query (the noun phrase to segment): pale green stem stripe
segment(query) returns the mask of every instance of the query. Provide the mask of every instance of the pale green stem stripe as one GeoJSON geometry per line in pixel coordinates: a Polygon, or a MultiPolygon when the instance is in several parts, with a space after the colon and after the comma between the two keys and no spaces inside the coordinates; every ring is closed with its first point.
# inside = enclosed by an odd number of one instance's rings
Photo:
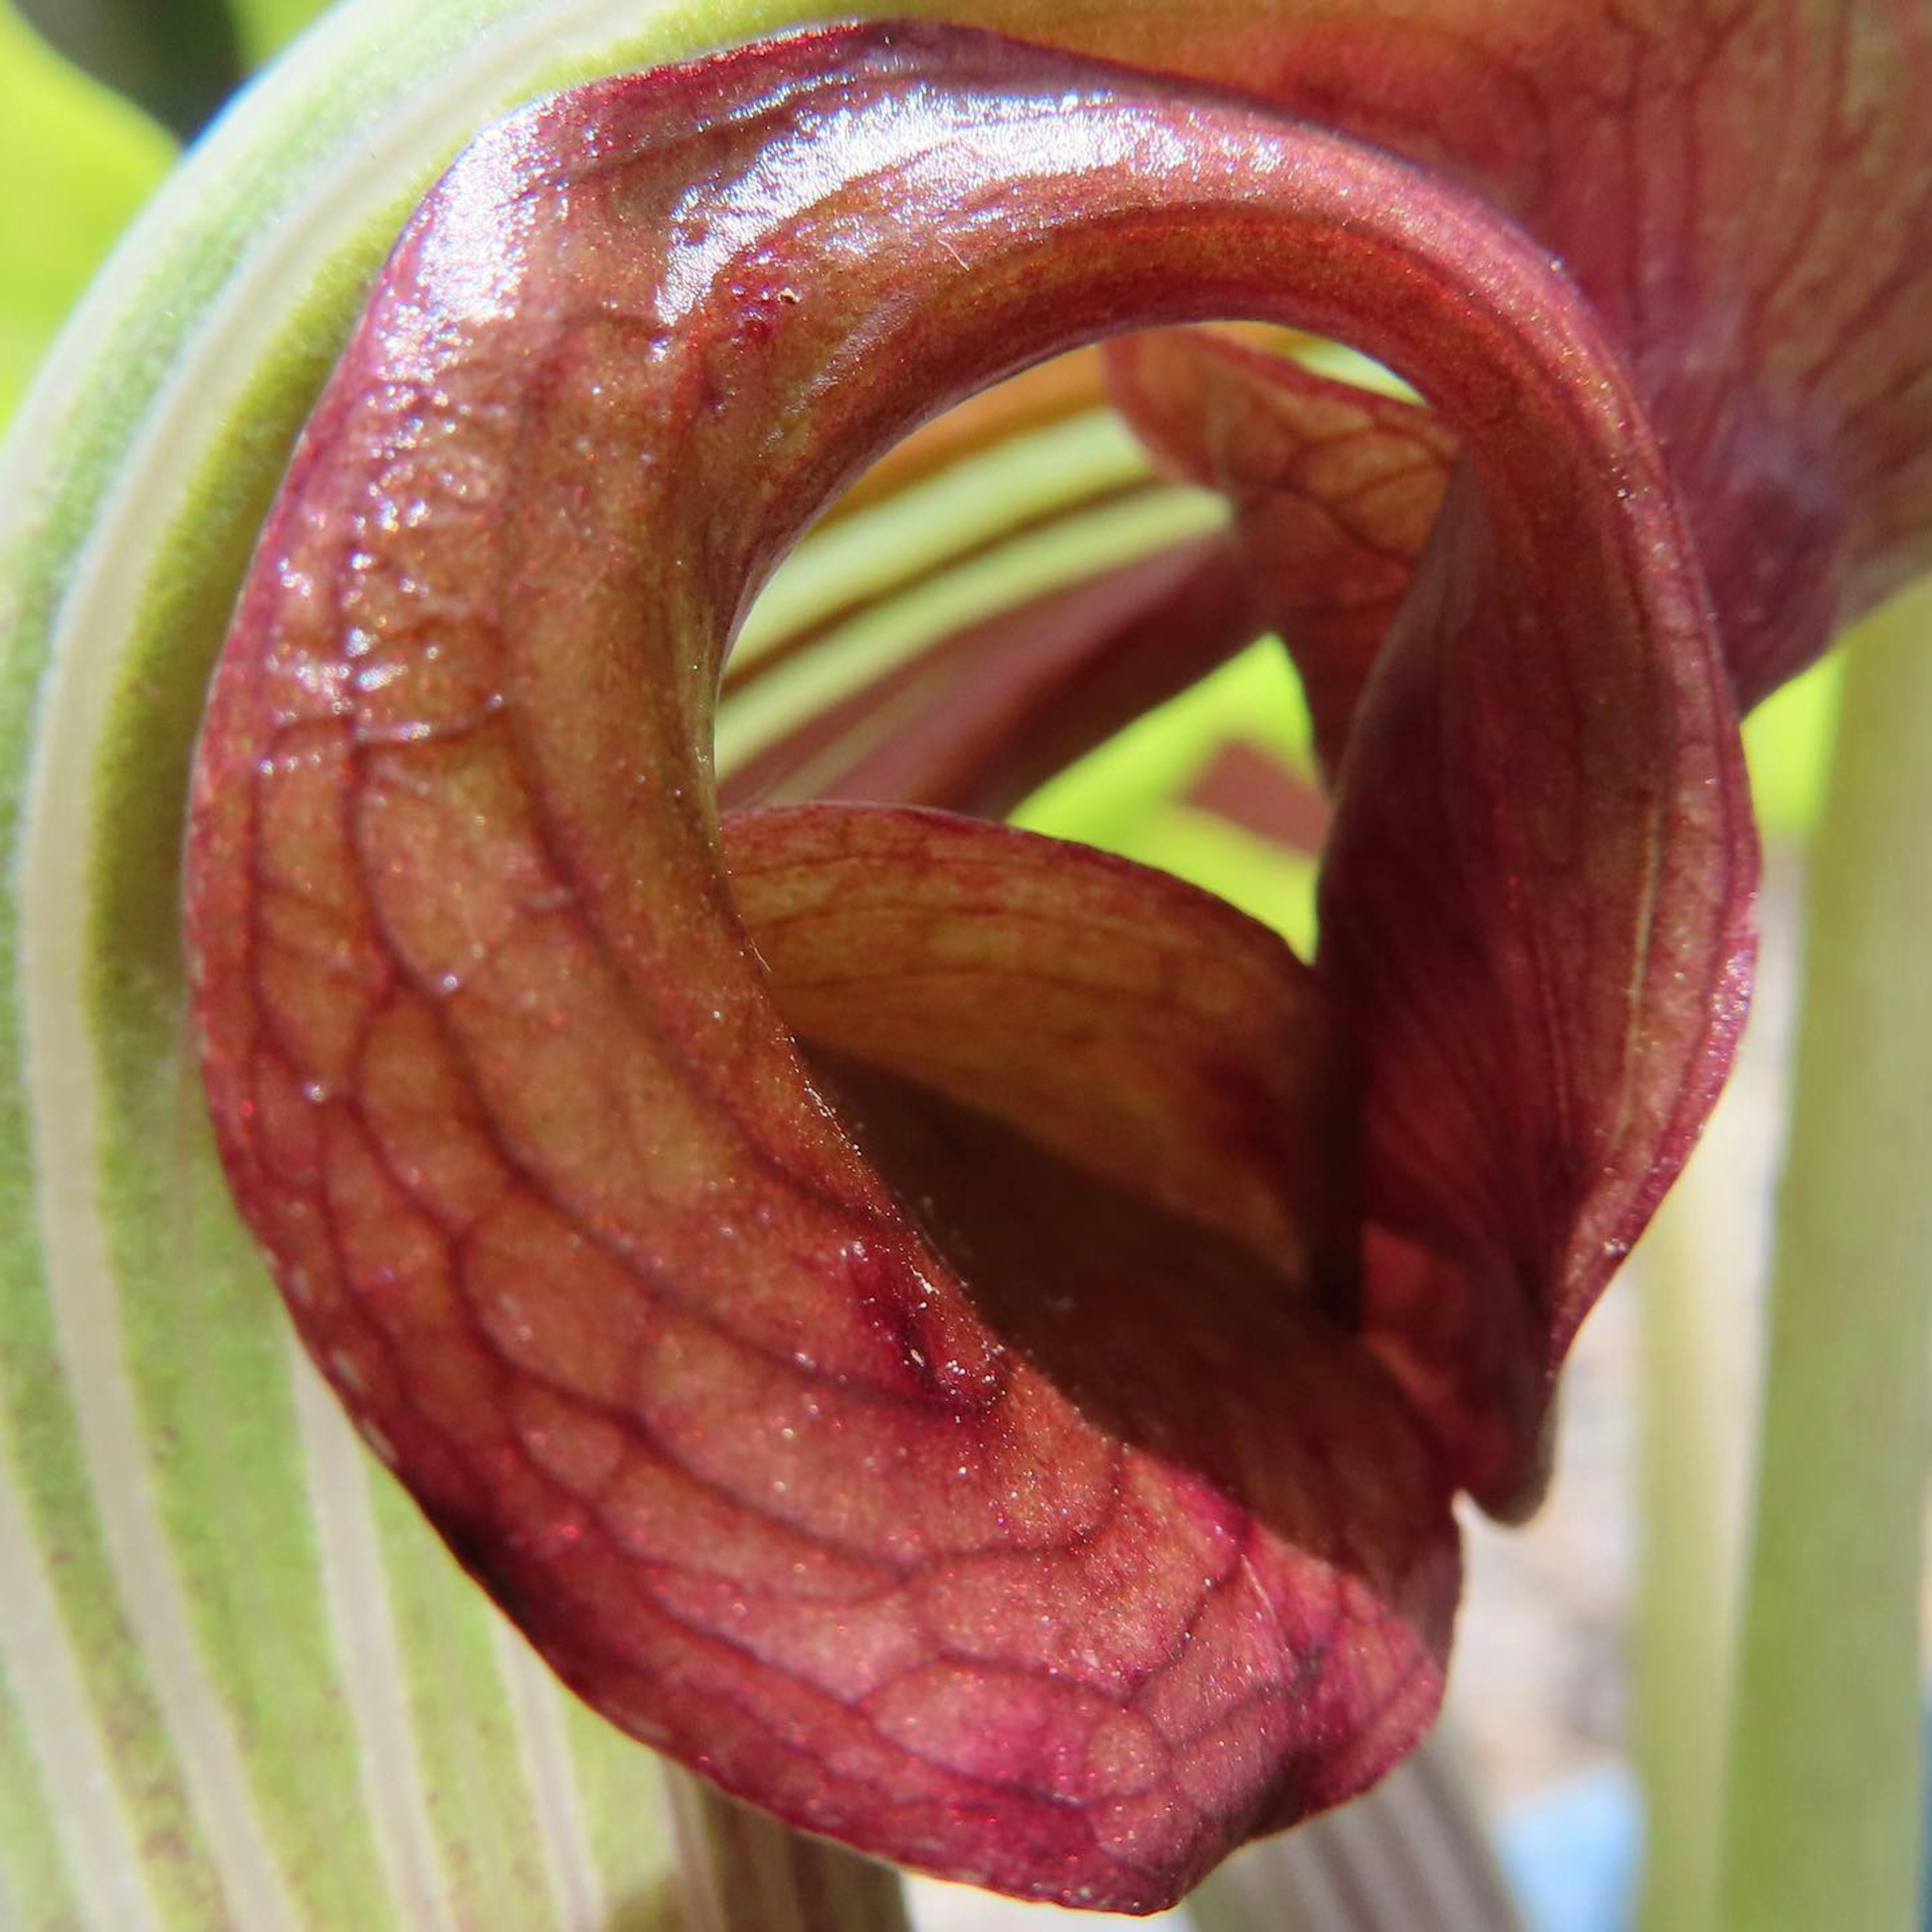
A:
{"type": "MultiPolygon", "coordinates": [[[[834,632],[725,700],[717,718],[716,766],[720,774],[730,772],[779,739],[802,719],[834,706],[962,627],[1007,607],[1066,586],[1166,544],[1202,534],[1226,520],[1222,503],[1203,491],[1166,488],[1117,503],[1078,511],[908,588],[884,604],[868,607],[834,632]]],[[[1076,502],[1084,491],[1077,476],[1068,494],[1076,502]]]]}
{"type": "Polygon", "coordinates": [[[75,1876],[89,1886],[88,1897],[98,1901],[103,1896],[98,1876],[64,1852],[64,1805],[52,1802],[53,1793],[32,1751],[19,1713],[0,1678],[0,1812],[12,1820],[10,1830],[0,1840],[0,1922],[14,1932],[81,1932],[88,1922],[114,1923],[133,1932],[143,1919],[94,1903],[84,1916],[75,1876]]]}
{"type": "Polygon", "coordinates": [[[1756,1518],[1742,1629],[1718,1920],[1726,1932],[1900,1932],[1918,1912],[1922,1751],[1919,1598],[1932,1392],[1928,1389],[1932,1240],[1932,978],[1924,956],[1932,922],[1932,586],[1882,612],[1851,644],[1834,770],[1814,863],[1787,1174],[1780,1194],[1756,1518]]]}
{"type": "Polygon", "coordinates": [[[1724,1366],[1739,1340],[1714,1289],[1724,1270],[1738,1265],[1738,1246],[1706,1177],[1708,1144],[1692,1162],[1646,1236],[1637,1258],[1642,1414],[1638,1481],[1641,1546],[1632,1645],[1632,1752],[1645,1801],[1646,1823],[1639,1922],[1642,1932],[1709,1932],[1714,1910],[1732,1624],[1736,1600],[1736,1522],[1724,1480],[1724,1432],[1737,1406],[1720,1399],[1724,1366]]]}
{"type": "Polygon", "coordinates": [[[488,1619],[492,1654],[506,1690],[508,1710],[518,1735],[534,1808],[539,1850],[551,1891],[555,1926],[602,1928],[608,1919],[608,1904],[594,1860],[564,1720],[563,1705],[568,1696],[522,1635],[503,1616],[492,1612],[488,1619]]]}
{"type": "Polygon", "coordinates": [[[40,1560],[7,1457],[0,1454],[0,1550],[8,1553],[4,1586],[0,1592],[0,1922],[32,1932],[63,1923],[111,1924],[129,1932],[146,1932],[159,1922],[154,1900],[148,1894],[130,1816],[122,1807],[82,1691],[79,1663],[68,1645],[57,1600],[40,1560]]]}
{"type": "Polygon", "coordinates": [[[1460,1780],[1453,1747],[1438,1734],[1370,1792],[1346,1806],[1246,1848],[1209,1876],[1187,1902],[1196,1932],[1514,1932],[1520,1922],[1483,1823],[1460,1780]]]}
{"type": "MultiPolygon", "coordinates": [[[[321,1577],[346,1712],[356,1744],[359,1790],[388,1898],[406,1932],[452,1932],[452,1924],[422,1785],[387,1577],[369,1492],[369,1456],[335,1399],[307,1359],[291,1328],[284,1324],[306,1474],[305,1496],[318,1549],[321,1577]]],[[[260,1294],[266,1306],[273,1292],[265,1281],[260,1294]]]]}
{"type": "Polygon", "coordinates": [[[953,558],[1087,500],[1148,480],[1153,471],[1150,459],[1120,416],[1096,408],[1036,430],[1008,435],[808,538],[760,594],[733,646],[732,669],[755,662],[790,638],[862,604],[874,604],[953,558]]]}
{"type": "Polygon", "coordinates": [[[383,1472],[364,1461],[380,1539],[384,1552],[418,1761],[446,1883],[445,1916],[464,1932],[517,1932],[556,1922],[519,1739],[499,1672],[489,1628],[494,1608],[436,1540],[412,1502],[383,1472]]]}
{"type": "MultiPolygon", "coordinates": [[[[253,1252],[240,1241],[205,1130],[191,1127],[199,1099],[191,1072],[166,1050],[182,1036],[178,994],[149,1004],[133,986],[94,1022],[100,1067],[97,1202],[140,1436],[126,1448],[140,1480],[123,1486],[148,1492],[193,1624],[198,1658],[236,1746],[248,1792],[230,1790],[215,1828],[228,1832],[227,1871],[244,1852],[240,1820],[252,1811],[292,1924],[381,1925],[394,1922],[362,1793],[353,1724],[328,1610],[280,1309],[253,1252]]],[[[269,1906],[237,1898],[237,1910],[251,1932],[269,1906]]]]}
{"type": "MultiPolygon", "coordinates": [[[[75,991],[85,974],[78,921],[30,922],[34,944],[24,976],[26,1084],[38,1130],[40,1243],[54,1295],[58,1361],[76,1409],[83,1467],[91,1473],[104,1536],[137,1642],[152,1672],[155,1696],[176,1747],[231,1908],[251,1932],[278,1932],[296,1922],[285,1877],[264,1846],[241,1742],[228,1722],[195,1632],[200,1606],[189,1601],[166,1516],[152,1486],[146,1425],[132,1379],[114,1252],[118,1231],[105,1219],[95,1165],[100,1125],[92,1093],[74,1074],[88,1061],[89,1045],[75,991]]],[[[44,906],[65,893],[58,859],[44,839],[22,859],[22,897],[32,907],[44,906]]]]}
{"type": "Polygon", "coordinates": [[[596,1922],[591,1932],[689,1932],[676,1892],[676,1858],[664,1786],[674,1772],[666,1762],[622,1734],[573,1697],[562,1700],[562,1726],[575,1775],[579,1815],[606,1902],[604,1916],[596,1922]]]}
{"type": "MultiPolygon", "coordinates": [[[[122,1804],[135,1844],[166,1846],[148,1872],[155,1901],[166,1923],[214,1932],[229,1924],[214,1866],[193,1813],[176,1739],[170,1735],[136,1642],[94,1501],[80,1430],[55,1339],[53,1304],[32,1240],[32,1214],[22,1211],[0,1264],[1,1378],[6,1390],[4,1422],[19,1473],[20,1504],[0,1525],[10,1610],[23,1613],[44,1560],[59,1657],[71,1656],[87,1701],[77,1712],[70,1700],[44,1731],[44,1756],[62,1790],[75,1754],[87,1760],[110,1749],[111,1781],[103,1785],[90,1771],[83,1799],[59,1798],[70,1830],[98,1820],[83,1842],[92,1881],[140,1886],[121,1876],[128,1848],[114,1818],[122,1804]]],[[[53,1695],[58,1686],[36,1673],[34,1695],[53,1695]]],[[[136,1927],[148,1918],[121,1915],[110,1922],[136,1927]]]]}

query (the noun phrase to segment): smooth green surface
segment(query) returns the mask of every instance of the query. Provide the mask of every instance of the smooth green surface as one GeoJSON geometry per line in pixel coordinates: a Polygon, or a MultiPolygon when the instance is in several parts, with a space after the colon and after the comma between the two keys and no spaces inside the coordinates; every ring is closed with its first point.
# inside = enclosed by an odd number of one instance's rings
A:
{"type": "Polygon", "coordinates": [[[1808,938],[1786,1172],[1780,1197],[1756,1511],[1742,1624],[1718,1922],[1726,1932],[1900,1932],[1918,1912],[1922,1761],[1919,1609],[1928,1449],[1932,1449],[1932,976],[1924,962],[1932,898],[1932,589],[1927,586],[1869,622],[1850,649],[1832,776],[1810,879],[1808,938]]]}
{"type": "Polygon", "coordinates": [[[1737,1538],[1723,1433],[1732,1425],[1724,1372],[1736,1348],[1732,1283],[1739,1249],[1733,1202],[1716,1189],[1708,1168],[1716,1136],[1700,1147],[1646,1232],[1632,1264],[1639,1305],[1638,1558],[1630,1634],[1630,1754],[1644,1798],[1645,1822],[1638,1911],[1640,1932],[1712,1932],[1720,1834],[1732,1628],[1737,1601],[1737,1538]]]}
{"type": "Polygon", "coordinates": [[[173,140],[134,107],[58,56],[26,24],[10,0],[0,0],[0,179],[9,185],[0,196],[0,427],[3,427],[37,363],[113,241],[172,164],[176,152],[173,140]]]}
{"type": "Polygon", "coordinates": [[[1818,821],[1823,801],[1843,682],[1845,652],[1835,650],[1762,702],[1744,722],[1744,736],[1755,808],[1766,844],[1796,843],[1808,837],[1818,821]]]}

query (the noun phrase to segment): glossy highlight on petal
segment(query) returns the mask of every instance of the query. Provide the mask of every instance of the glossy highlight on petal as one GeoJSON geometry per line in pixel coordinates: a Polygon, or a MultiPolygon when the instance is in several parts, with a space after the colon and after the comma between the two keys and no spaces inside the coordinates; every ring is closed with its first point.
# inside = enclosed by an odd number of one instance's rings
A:
{"type": "Polygon", "coordinates": [[[1750,851],[1728,697],[1696,565],[1630,376],[1571,284],[1507,220],[1406,164],[1237,98],[958,31],[898,27],[813,34],[554,98],[483,137],[411,223],[295,458],[217,675],[196,768],[188,889],[204,1070],[225,1164],[311,1354],[434,1523],[566,1679],[614,1720],[790,1820],[900,1860],[1028,1894],[1144,1911],[1174,1898],[1232,1845],[1362,1789],[1412,1744],[1435,1709],[1456,1585],[1450,1487],[1518,1484],[1549,1367],[1700,1117],[1738,1015],[1712,994],[1741,958],[1750,851]],[[1462,452],[1432,539],[1361,700],[1342,758],[1317,970],[1201,895],[1075,849],[932,815],[826,806],[719,820],[710,736],[724,653],[757,586],[838,488],[946,401],[1102,332],[1240,315],[1351,339],[1415,382],[1462,452]],[[1484,1287],[1467,1357],[1448,1365],[1376,1271],[1382,1230],[1484,1287]],[[1556,982],[1587,957],[1587,998],[1559,1006],[1556,982]],[[1525,795],[1513,746],[1543,731],[1525,795]]]}

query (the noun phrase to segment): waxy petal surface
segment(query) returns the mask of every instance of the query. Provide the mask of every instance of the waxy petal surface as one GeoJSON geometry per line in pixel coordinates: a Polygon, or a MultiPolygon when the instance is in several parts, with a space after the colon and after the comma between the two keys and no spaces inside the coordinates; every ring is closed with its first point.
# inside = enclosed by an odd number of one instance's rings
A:
{"type": "Polygon", "coordinates": [[[734,814],[726,820],[726,855],[735,905],[767,970],[778,1010],[800,1040],[990,1117],[1057,1158],[1246,1247],[1304,1302],[1341,1302],[1348,1288],[1354,1226],[1346,1106],[1332,1021],[1313,974],[1273,934],[1210,896],[1124,860],[1008,829],[932,812],[824,805],[734,814]]]}
{"type": "MultiPolygon", "coordinates": [[[[1560,256],[1624,351],[1672,476],[1718,618],[1734,698],[1744,709],[1811,661],[1849,620],[1932,562],[1932,16],[1894,0],[1810,0],[1790,7],[1364,3],[1342,16],[1292,5],[1207,20],[1160,7],[1136,12],[1133,58],[1229,76],[1316,118],[1369,136],[1480,188],[1560,256]]],[[[1609,1074],[1617,1036],[1606,974],[1580,1029],[1557,1022],[1533,1051],[1474,1043],[1435,1062],[1396,1045],[1372,1102],[1371,1199],[1412,1233],[1432,1220],[1421,1194],[1464,1202],[1418,1240],[1372,1234],[1370,1299],[1418,1392],[1491,1441],[1462,1465],[1494,1503],[1533,1489],[1527,1419],[1543,1407],[1522,1358],[1546,1334],[1556,1357],[1686,1150],[1722,1075],[1723,1029],[1671,1067],[1666,1038],[1635,1018],[1645,997],[1633,990],[1622,1076],[1609,1074]],[[1486,1177],[1466,1156],[1472,1118],[1492,1142],[1516,1133],[1520,1153],[1486,1177]],[[1572,1222],[1602,1237],[1599,1262],[1579,1244],[1559,1263],[1556,1229],[1572,1222]],[[1538,1258],[1496,1261],[1503,1222],[1538,1258]],[[1524,1294],[1553,1309],[1518,1320],[1500,1311],[1524,1294]],[[1492,1257],[1468,1265],[1447,1256],[1459,1242],[1492,1257]],[[1587,1099],[1588,1068],[1611,1083],[1587,1099]],[[1584,1201],[1625,1203],[1607,1218],[1584,1201]]],[[[1365,1036],[1400,1043],[1477,973],[1521,1013],[1567,1012],[1577,993],[1562,961],[1590,962],[1600,932],[1585,918],[1530,971],[1504,931],[1490,949],[1473,929],[1440,998],[1392,960],[1404,949],[1403,888],[1393,884],[1330,956],[1342,978],[1362,965],[1382,993],[1361,996],[1365,1036]]],[[[1736,1012],[1748,979],[1736,922],[1706,922],[1676,968],[1694,997],[1736,1012]]],[[[1412,687],[1413,743],[1386,738],[1381,758],[1418,812],[1490,809],[1442,802],[1454,758],[1414,770],[1430,700],[1412,687]]],[[[1404,859],[1408,813],[1390,803],[1387,831],[1328,883],[1324,905],[1334,924],[1357,880],[1404,859]]],[[[1508,878],[1478,887],[1454,865],[1416,868],[1420,885],[1454,878],[1446,897],[1508,924],[1516,917],[1508,878]]],[[[1741,837],[1702,878],[1666,863],[1656,879],[1683,894],[1736,895],[1750,862],[1741,837]]],[[[1674,950],[1689,935],[1662,898],[1636,916],[1674,950]]],[[[1428,890],[1412,901],[1416,923],[1433,926],[1428,890]]]]}
{"type": "MultiPolygon", "coordinates": [[[[1685,1156],[1720,1082],[1748,995],[1754,853],[1729,705],[1702,666],[1661,662],[1626,631],[1633,678],[1616,669],[1617,624],[1562,608],[1562,560],[1525,530],[1506,554],[1465,493],[1437,530],[1457,446],[1432,414],[1195,329],[1128,338],[1108,350],[1114,389],[1135,426],[1171,469],[1228,495],[1262,608],[1296,658],[1338,808],[1323,891],[1324,962],[1358,1028],[1368,1073],[1364,1321],[1454,1449],[1459,1474],[1491,1507],[1514,1513],[1534,1498],[1548,1388],[1571,1336],[1685,1156]],[[1450,624],[1468,627],[1454,653],[1416,638],[1450,624]],[[1370,744],[1352,765],[1343,757],[1365,704],[1370,744]],[[1414,584],[1433,531],[1435,576],[1414,584]],[[1391,632],[1405,639],[1370,687],[1391,632]]],[[[1498,516],[1531,499],[1502,496],[1498,516]]]]}
{"type": "Polygon", "coordinates": [[[1554,1376],[1571,1337],[1682,1162],[1720,1084],[1748,997],[1755,854],[1730,704],[1702,663],[1673,658],[1612,616],[1562,594],[1564,560],[1530,527],[1499,528],[1534,492],[1500,492],[1487,525],[1466,487],[1442,518],[1457,445],[1434,415],[1196,330],[1129,338],[1108,351],[1114,392],[1137,428],[1170,468],[1230,496],[1263,608],[1296,658],[1324,765],[1340,789],[1322,892],[1324,965],[1358,1028],[1367,1070],[1364,1322],[1451,1446],[1460,1480],[1505,1514],[1529,1507],[1543,1480],[1540,1438],[1554,1376]],[[1352,761],[1344,757],[1360,711],[1369,742],[1352,761]],[[1414,578],[1432,542],[1431,575],[1414,578]]]}
{"type": "MultiPolygon", "coordinates": [[[[1723,677],[1658,453],[1619,363],[1544,254],[1478,202],[1252,103],[969,34],[901,28],[830,32],[580,90],[487,136],[411,224],[301,446],[216,678],[196,773],[188,882],[197,1007],[212,1110],[237,1196],[308,1343],[379,1454],[566,1679],[613,1718],[791,1820],[914,1863],[1027,1893],[1144,1910],[1176,1896],[1224,1850],[1359,1787],[1388,1766],[1432,1708],[1452,1585],[1449,1470],[1371,1351],[1407,1378],[1404,1337],[1351,1333],[1347,1257],[1328,1263],[1310,1168],[1334,1083],[1298,1075],[1205,1223],[1076,1114],[1028,1138],[1013,1096],[1028,1056],[948,1068],[854,1035],[891,1007],[842,996],[794,1019],[732,892],[712,794],[709,724],[724,650],[751,594],[819,506],[886,446],[950,399],[1086,337],[1232,312],[1354,340],[1429,394],[1467,453],[1456,523],[1388,652],[1393,692],[1344,764],[1324,993],[1282,965],[1238,1018],[1265,1067],[1267,1041],[1303,1000],[1415,1024],[1376,1042],[1372,1103],[1466,1019],[1538,1092],[1570,1096],[1530,1054],[1558,1018],[1546,1004],[1499,1024],[1472,972],[1529,976],[1581,924],[1600,946],[1619,1045],[1721,1056],[1711,1013],[1657,993],[1736,915],[1706,889],[1728,850],[1723,677]],[[1636,724],[1579,730],[1566,779],[1552,756],[1526,826],[1505,815],[1479,760],[1550,716],[1519,690],[1555,679],[1581,722],[1636,704],[1636,724]],[[1480,928],[1390,913],[1405,864],[1449,840],[1480,928]],[[1440,716],[1432,794],[1368,784],[1389,748],[1440,716]],[[1055,1332],[1053,1280],[1120,1286],[1103,1331],[1055,1332]],[[1630,880],[1652,888],[1666,940],[1627,915],[1630,880]],[[1521,956],[1492,930],[1511,878],[1521,956]]],[[[1229,946],[1222,910],[1066,848],[993,866],[987,888],[1016,934],[1013,878],[1036,915],[1144,894],[1121,956],[1211,956],[1229,946]]],[[[1515,1259],[1513,1163],[1568,1151],[1561,1116],[1520,1108],[1478,1139],[1466,1228],[1427,1190],[1383,1204],[1515,1259]]],[[[1127,1035],[1088,1043],[1099,1088],[1190,1123],[1229,1105],[1201,1054],[1130,1078],[1127,1035]]],[[[916,926],[933,944],[974,928],[949,904],[970,857],[880,902],[910,984],[916,926]]],[[[1592,1011],[1568,1026],[1593,1052],[1614,1030],[1592,1011]]],[[[1456,1084],[1437,1066],[1420,1084],[1431,1109],[1456,1084]]]]}
{"type": "Polygon", "coordinates": [[[1364,1054],[1365,1322],[1452,1443],[1459,1480],[1489,1508],[1508,1514],[1534,1502],[1547,1393],[1571,1337],[1688,1155],[1726,1072],[1748,1001],[1757,854],[1734,715],[1721,665],[1697,652],[1659,647],[1654,609],[1576,595],[1592,544],[1630,545],[1621,564],[1633,586],[1675,545],[1666,499],[1653,499],[1657,530],[1580,529],[1567,508],[1499,491],[1486,522],[1460,472],[1408,601],[1381,654],[1344,759],[1322,878],[1320,964],[1364,1054]]]}

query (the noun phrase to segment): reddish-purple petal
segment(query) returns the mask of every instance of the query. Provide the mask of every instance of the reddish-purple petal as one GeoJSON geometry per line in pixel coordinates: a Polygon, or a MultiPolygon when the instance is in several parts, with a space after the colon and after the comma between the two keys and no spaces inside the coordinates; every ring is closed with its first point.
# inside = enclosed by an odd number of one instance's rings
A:
{"type": "Polygon", "coordinates": [[[1270,932],[1196,889],[1108,855],[979,821],[910,809],[826,804],[732,814],[724,824],[732,896],[794,1036],[997,1120],[1064,1161],[1244,1244],[1310,1300],[1346,1308],[1352,1274],[1354,1222],[1346,1082],[1336,1064],[1334,1027],[1312,973],[1270,932]]]}
{"type": "MultiPolygon", "coordinates": [[[[1322,1716],[1290,1726],[1264,1697],[1249,1724],[1223,1725],[1218,1748],[1230,1765],[1280,1751],[1292,1761],[1265,1809],[1277,1821],[1360,1787],[1401,1751],[1435,1700],[1454,1591],[1454,1540],[1435,1447],[1371,1357],[1328,1313],[1348,1297],[1353,1207],[1331,1021],[1314,978],[1274,936],[1210,898],[1122,861],[986,824],[902,810],[824,806],[735,815],[725,827],[735,902],[770,972],[775,1001],[872,1158],[968,1288],[979,1315],[1127,1457],[1203,1479],[1250,1514],[1246,1561],[1284,1630],[1306,1628],[1312,1600],[1334,1594],[1322,1566],[1346,1574],[1349,1642],[1287,1642],[1298,1697],[1322,1716]]],[[[1017,1656],[1070,1667],[1058,1649],[1038,1650],[1044,1624],[1083,1648],[1092,1641],[1059,1562],[1030,1580],[1010,1564],[1001,1581],[1017,1656]]],[[[1150,1543],[1140,1551],[1147,1595],[1156,1601],[1186,1572],[1150,1543]]],[[[1216,1679],[1252,1668],[1192,1648],[1187,1666],[1216,1679]]],[[[1084,1454],[1069,1432],[1055,1460],[1084,1454]]]]}
{"type": "MultiPolygon", "coordinates": [[[[1376,1210],[1397,1233],[1515,1269],[1497,1292],[1551,1347],[1579,1310],[1578,1244],[1619,1238],[1660,1184],[1729,1039],[1709,995],[1738,929],[1748,850],[1720,667],[1666,478],[1624,371],[1573,290],[1510,225],[1403,164],[1230,98],[969,34],[898,27],[825,33],[559,96],[479,142],[412,224],[296,456],[215,681],[196,772],[188,897],[208,1090],[232,1181],[317,1360],[447,1538],[565,1674],[615,1720],[794,1820],[892,1856],[1037,1894],[1144,1907],[1171,1898],[1232,1840],[1357,1789],[1412,1738],[1432,1706],[1452,1568],[1442,1462],[1371,1350],[1407,1378],[1414,1336],[1399,1324],[1352,1333],[1346,1255],[1326,1260],[1342,1185],[1310,1191],[1310,1122],[1353,1101],[1354,1082],[1275,1055],[1310,988],[1288,964],[1230,1017],[1262,1097],[1208,1136],[1225,1200],[1166,1125],[1042,1145],[1016,1125],[1040,1052],[979,1060],[979,1088],[949,1092],[768,974],[735,904],[710,782],[709,728],[722,657],[745,603],[811,514],[886,444],[947,400],[1100,330],[1242,312],[1350,339],[1415,380],[1462,440],[1468,466],[1364,705],[1342,770],[1324,974],[1368,1056],[1376,1210]],[[1440,1198],[1428,1158],[1456,1105],[1475,1114],[1466,1200],[1440,1198]],[[1063,1275],[1118,1307],[1068,1332],[1040,1291],[1063,1275]],[[1110,1634],[1088,1678],[1079,1621],[1097,1600],[1110,1634]],[[1609,1160],[1608,1186],[1568,1186],[1576,1156],[1609,1160]],[[1576,1012],[1556,1004],[1551,965],[1582,975],[1576,1012]],[[1574,1114],[1621,1080],[1616,1119],[1574,1114]]],[[[1141,896],[1113,951],[1149,962],[1176,1014],[1242,952],[1224,909],[1048,847],[1063,922],[1107,889],[1141,896]]],[[[896,922],[934,945],[970,929],[934,865],[896,922]]],[[[1142,1064],[1096,1022],[1096,1093],[1142,1064]]],[[[1183,1055],[1187,1120],[1221,1121],[1183,1055]]]]}
{"type": "Polygon", "coordinates": [[[1756,850],[1734,714],[1721,664],[1668,628],[1676,591],[1655,570],[1679,545],[1666,498],[1630,522],[1598,525],[1528,488],[1493,493],[1486,513],[1460,475],[1376,671],[1344,760],[1321,888],[1321,966],[1337,999],[1354,1016],[1366,1071],[1364,1190],[1370,1223],[1398,1241],[1371,1238],[1365,1269],[1366,1323],[1413,1388],[1448,1392],[1430,1411],[1456,1444],[1458,1478],[1490,1507],[1508,1512],[1532,1501],[1547,1389],[1577,1325],[1630,1246],[1693,1144],[1726,1071],[1748,999],[1756,850]]]}
{"type": "Polygon", "coordinates": [[[1804,666],[1858,611],[1932,565],[1932,18],[1918,0],[1354,0],[1340,9],[1268,0],[1204,11],[1190,0],[1068,4],[1043,26],[1029,0],[995,0],[977,17],[1148,66],[1226,82],[1414,159],[1489,196],[1565,263],[1627,357],[1676,478],[1718,610],[1736,696],[1744,709],[1804,666]]]}

